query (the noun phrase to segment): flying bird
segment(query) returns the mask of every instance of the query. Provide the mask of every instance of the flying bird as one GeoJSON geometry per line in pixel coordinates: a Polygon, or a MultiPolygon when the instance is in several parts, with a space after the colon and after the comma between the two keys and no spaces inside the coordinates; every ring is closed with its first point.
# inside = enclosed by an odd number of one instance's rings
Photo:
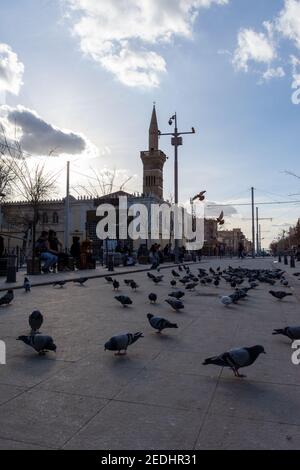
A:
{"type": "Polygon", "coordinates": [[[22,341],[27,345],[31,347],[37,352],[41,355],[46,355],[44,354],[48,351],[52,351],[56,352],[57,347],[54,343],[53,338],[49,336],[37,334],[34,335],[24,336],[20,336],[16,339],[22,341]]]}
{"type": "Polygon", "coordinates": [[[24,279],[24,282],[23,286],[25,290],[26,294],[27,293],[31,291],[31,284],[28,278],[26,276],[24,279]]]}
{"type": "Polygon", "coordinates": [[[204,361],[202,365],[216,365],[222,367],[227,367],[231,368],[235,376],[241,378],[246,376],[239,374],[239,368],[247,367],[253,364],[259,356],[260,354],[265,353],[264,347],[257,345],[258,346],[239,348],[233,349],[218,356],[209,358],[204,361]]]}
{"type": "Polygon", "coordinates": [[[217,219],[216,219],[219,225],[224,225],[225,221],[224,220],[224,212],[222,211],[217,219]]]}
{"type": "Polygon", "coordinates": [[[207,191],[205,190],[206,191],[202,191],[198,194],[193,197],[192,201],[194,201],[198,199],[198,200],[203,201],[205,199],[205,195],[207,191]]]}
{"type": "Polygon", "coordinates": [[[0,305],[9,305],[12,301],[14,298],[14,294],[12,289],[9,289],[5,295],[0,298],[0,305]]]}
{"type": "Polygon", "coordinates": [[[293,295],[292,293],[288,293],[281,291],[276,291],[270,290],[269,292],[272,296],[281,301],[282,300],[286,297],[288,296],[292,296],[293,295]]]}
{"type": "Polygon", "coordinates": [[[143,333],[139,332],[133,334],[130,333],[118,335],[111,338],[110,339],[109,341],[105,343],[104,350],[116,351],[115,355],[126,355],[127,349],[130,345],[136,342],[139,338],[143,337],[143,333]],[[121,351],[125,351],[122,354],[121,351]]]}
{"type": "Polygon", "coordinates": [[[148,312],[147,317],[148,319],[150,324],[154,329],[158,330],[157,333],[161,333],[164,329],[173,328],[178,328],[178,325],[174,323],[172,323],[166,319],[156,316],[153,315],[149,313],[148,312]]]}
{"type": "Polygon", "coordinates": [[[29,325],[31,329],[31,331],[30,335],[38,334],[40,328],[41,328],[43,321],[43,316],[39,310],[36,310],[32,312],[29,317],[29,325]]]}
{"type": "Polygon", "coordinates": [[[120,302],[123,306],[123,307],[127,307],[127,306],[132,304],[133,303],[131,299],[127,296],[120,295],[122,296],[115,296],[115,299],[120,302]]]}

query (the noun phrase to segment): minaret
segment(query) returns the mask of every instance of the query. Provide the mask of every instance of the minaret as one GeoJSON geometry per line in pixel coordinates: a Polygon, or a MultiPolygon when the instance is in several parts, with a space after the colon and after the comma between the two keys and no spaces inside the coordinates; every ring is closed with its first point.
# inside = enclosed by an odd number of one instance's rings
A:
{"type": "Polygon", "coordinates": [[[153,108],[149,130],[149,151],[141,151],[141,157],[143,164],[143,194],[148,195],[155,196],[162,201],[163,197],[163,168],[167,158],[165,154],[159,148],[159,133],[156,113],[155,104],[153,108]]]}

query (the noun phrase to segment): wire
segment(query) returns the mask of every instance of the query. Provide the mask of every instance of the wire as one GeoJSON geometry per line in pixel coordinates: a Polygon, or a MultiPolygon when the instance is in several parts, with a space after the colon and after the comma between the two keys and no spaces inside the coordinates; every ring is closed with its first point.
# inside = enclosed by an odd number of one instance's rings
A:
{"type": "MultiPolygon", "coordinates": [[[[295,200],[297,201],[282,201],[262,202],[255,202],[255,205],[267,205],[293,204],[299,204],[300,202],[300,200],[295,200]]],[[[241,206],[250,206],[253,204],[249,203],[230,203],[226,204],[221,204],[209,205],[207,206],[208,208],[219,207],[241,206]]]]}

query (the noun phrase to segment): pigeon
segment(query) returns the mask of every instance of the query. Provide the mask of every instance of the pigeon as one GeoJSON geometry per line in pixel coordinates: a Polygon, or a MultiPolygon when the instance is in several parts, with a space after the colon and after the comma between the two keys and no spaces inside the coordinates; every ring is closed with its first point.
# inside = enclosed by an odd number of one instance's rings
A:
{"type": "Polygon", "coordinates": [[[279,300],[281,300],[288,296],[292,296],[293,295],[292,293],[288,293],[281,291],[276,291],[270,290],[269,293],[274,297],[279,300]]]}
{"type": "Polygon", "coordinates": [[[160,334],[162,330],[169,328],[178,328],[178,325],[167,320],[163,318],[156,316],[153,315],[149,313],[147,315],[150,325],[155,329],[159,331],[156,332],[160,334]]]}
{"type": "Polygon", "coordinates": [[[152,280],[153,280],[154,284],[157,284],[161,282],[163,277],[164,276],[159,276],[155,277],[155,275],[152,280]]]}
{"type": "Polygon", "coordinates": [[[115,355],[126,355],[127,347],[136,342],[139,338],[143,337],[143,333],[139,332],[138,332],[134,334],[129,333],[118,335],[111,338],[110,339],[109,341],[105,343],[104,350],[116,351],[115,355]],[[122,349],[125,352],[121,353],[122,349]]]}
{"type": "Polygon", "coordinates": [[[296,340],[300,340],[300,327],[287,327],[283,329],[274,329],[273,333],[271,334],[276,335],[281,335],[286,336],[292,340],[292,341],[296,340]]]}
{"type": "Polygon", "coordinates": [[[127,286],[129,286],[135,281],[132,279],[125,279],[124,282],[127,286]]]}
{"type": "Polygon", "coordinates": [[[150,293],[148,297],[150,302],[151,303],[155,303],[157,300],[157,295],[154,293],[150,293]]]}
{"type": "Polygon", "coordinates": [[[85,286],[84,285],[88,279],[87,277],[83,278],[80,278],[76,280],[72,281],[75,283],[77,283],[81,286],[85,286]]]}
{"type": "Polygon", "coordinates": [[[22,341],[27,345],[30,346],[41,355],[46,355],[44,354],[48,351],[52,351],[56,352],[56,345],[55,345],[52,337],[50,336],[42,335],[38,335],[34,335],[24,336],[20,336],[16,339],[22,341]]]}
{"type": "Polygon", "coordinates": [[[180,278],[180,274],[178,273],[173,269],[171,272],[173,276],[178,278],[179,276],[180,278]]]}
{"type": "Polygon", "coordinates": [[[155,277],[155,275],[151,274],[153,273],[147,272],[147,276],[151,279],[154,279],[155,277]]]}
{"type": "Polygon", "coordinates": [[[130,283],[130,288],[131,286],[132,290],[136,290],[139,286],[135,281],[133,281],[130,283]]]}
{"type": "Polygon", "coordinates": [[[53,287],[60,286],[58,287],[63,288],[67,281],[63,281],[63,280],[61,281],[57,281],[53,283],[53,287]]]}
{"type": "Polygon", "coordinates": [[[122,296],[115,296],[115,299],[120,302],[123,306],[124,307],[125,307],[132,304],[133,303],[131,299],[127,296],[126,296],[120,295],[122,296]]]}
{"type": "Polygon", "coordinates": [[[214,284],[215,287],[218,287],[220,283],[219,279],[215,279],[214,284]]]}
{"type": "Polygon", "coordinates": [[[177,283],[175,280],[171,280],[170,283],[170,284],[172,287],[176,287],[177,283]]]}
{"type": "Polygon", "coordinates": [[[12,301],[14,298],[14,294],[12,289],[9,289],[5,295],[0,298],[0,305],[9,305],[12,301]]]}
{"type": "Polygon", "coordinates": [[[178,300],[179,300],[186,295],[185,294],[183,291],[176,291],[174,292],[173,292],[169,294],[168,293],[169,297],[172,297],[178,300]]]}
{"type": "Polygon", "coordinates": [[[31,291],[31,284],[28,278],[26,276],[24,279],[24,282],[23,286],[25,290],[26,294],[27,293],[31,291]]]}
{"type": "Polygon", "coordinates": [[[194,196],[192,200],[193,202],[198,199],[199,201],[203,201],[205,199],[205,195],[207,191],[205,190],[203,191],[202,191],[198,194],[194,196]]]}
{"type": "Polygon", "coordinates": [[[105,276],[105,280],[109,283],[113,283],[113,281],[112,277],[108,276],[105,276]]]}
{"type": "Polygon", "coordinates": [[[166,302],[176,311],[180,311],[178,310],[184,309],[184,305],[180,300],[166,299],[165,302],[166,302]]]}
{"type": "Polygon", "coordinates": [[[191,290],[189,291],[194,290],[195,290],[195,287],[199,284],[197,283],[193,282],[195,283],[191,283],[187,284],[185,288],[187,289],[185,290],[191,290]]]}
{"type": "Polygon", "coordinates": [[[224,214],[223,210],[217,219],[216,219],[219,225],[224,225],[224,214]]]}
{"type": "Polygon", "coordinates": [[[43,321],[43,316],[40,311],[36,310],[32,312],[29,317],[29,326],[31,327],[31,331],[30,335],[38,334],[39,330],[42,325],[43,321]]]}
{"type": "Polygon", "coordinates": [[[113,288],[114,290],[118,290],[120,286],[120,283],[116,280],[114,280],[113,283],[113,288]]]}
{"type": "Polygon", "coordinates": [[[209,358],[204,361],[202,365],[215,365],[223,367],[228,367],[232,369],[235,376],[241,378],[245,377],[244,375],[240,375],[238,371],[240,368],[247,367],[253,364],[256,360],[260,354],[265,353],[264,347],[258,345],[257,346],[240,348],[233,349],[218,356],[209,358]]]}
{"type": "Polygon", "coordinates": [[[159,263],[158,262],[154,262],[151,266],[150,268],[151,270],[155,270],[159,267],[159,263]]]}
{"type": "Polygon", "coordinates": [[[227,307],[228,306],[233,303],[233,301],[231,297],[229,296],[221,296],[220,299],[221,303],[225,306],[227,307]]]}
{"type": "Polygon", "coordinates": [[[180,265],[179,264],[178,269],[181,273],[183,270],[182,266],[180,265]]]}

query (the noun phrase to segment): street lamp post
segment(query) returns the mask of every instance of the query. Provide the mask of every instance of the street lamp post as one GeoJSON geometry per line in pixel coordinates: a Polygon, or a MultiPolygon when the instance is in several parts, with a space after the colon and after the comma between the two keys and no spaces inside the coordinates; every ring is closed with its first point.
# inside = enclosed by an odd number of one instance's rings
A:
{"type": "MultiPolygon", "coordinates": [[[[174,132],[168,133],[161,133],[159,130],[159,136],[172,136],[171,145],[174,146],[174,191],[175,205],[178,206],[179,199],[178,194],[178,147],[183,145],[183,140],[181,136],[189,134],[195,134],[195,130],[192,126],[192,130],[188,132],[178,132],[177,121],[177,112],[169,119],[169,123],[170,127],[174,121],[174,132]]],[[[174,237],[174,247],[175,263],[178,264],[179,262],[179,242],[178,238],[174,237]]]]}

